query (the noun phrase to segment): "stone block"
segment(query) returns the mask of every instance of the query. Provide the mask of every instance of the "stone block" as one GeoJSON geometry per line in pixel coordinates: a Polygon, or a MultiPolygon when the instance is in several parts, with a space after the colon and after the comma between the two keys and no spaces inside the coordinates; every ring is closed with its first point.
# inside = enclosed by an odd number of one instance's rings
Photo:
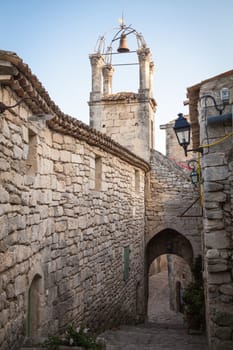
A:
{"type": "Polygon", "coordinates": [[[233,285],[231,284],[225,284],[220,287],[220,292],[226,295],[233,296],[233,285]]]}
{"type": "Polygon", "coordinates": [[[223,342],[218,342],[216,345],[215,344],[213,349],[216,350],[232,350],[232,341],[221,341],[223,342]]]}
{"type": "Polygon", "coordinates": [[[8,124],[3,118],[1,125],[1,132],[5,138],[6,137],[8,139],[10,139],[11,135],[10,128],[9,130],[8,124]]]}
{"type": "Polygon", "coordinates": [[[25,175],[24,178],[24,184],[27,186],[33,185],[35,181],[35,177],[33,176],[25,175]]]}
{"type": "Polygon", "coordinates": [[[228,266],[225,264],[217,264],[213,265],[208,265],[208,272],[212,273],[215,272],[219,272],[226,271],[228,270],[228,266]]]}
{"type": "Polygon", "coordinates": [[[212,192],[204,193],[204,201],[211,202],[218,202],[222,203],[226,201],[226,194],[222,192],[218,191],[219,192],[212,192]]]}
{"type": "Polygon", "coordinates": [[[221,230],[225,229],[225,224],[223,220],[211,219],[213,220],[204,220],[204,228],[206,232],[216,231],[217,230],[221,230]]]}
{"type": "Polygon", "coordinates": [[[222,165],[226,164],[225,153],[223,152],[217,152],[213,153],[209,153],[205,155],[204,160],[204,167],[207,163],[209,167],[223,166],[222,165]]]}
{"type": "Polygon", "coordinates": [[[10,166],[6,159],[2,158],[0,160],[0,170],[2,171],[6,171],[10,169],[10,166]]]}
{"type": "Polygon", "coordinates": [[[228,248],[229,246],[229,240],[225,231],[223,230],[214,232],[206,233],[205,236],[205,244],[207,249],[211,248],[214,249],[221,249],[228,248]]]}
{"type": "Polygon", "coordinates": [[[20,135],[18,134],[12,134],[11,139],[12,142],[17,145],[20,146],[22,145],[22,139],[20,135]]]}
{"type": "Polygon", "coordinates": [[[204,179],[207,181],[214,181],[225,180],[228,178],[229,174],[228,166],[224,165],[226,166],[213,167],[209,167],[204,170],[203,175],[204,179]]]}
{"type": "Polygon", "coordinates": [[[70,349],[75,350],[85,350],[85,348],[84,347],[74,346],[71,347],[69,346],[60,345],[58,348],[58,350],[72,350],[70,349]]]}
{"type": "Polygon", "coordinates": [[[63,144],[64,142],[63,135],[56,133],[55,132],[52,136],[53,143],[54,142],[59,144],[63,144]]]}
{"type": "Polygon", "coordinates": [[[60,151],[60,160],[63,162],[71,162],[71,152],[65,151],[60,151]]]}
{"type": "Polygon", "coordinates": [[[219,258],[220,256],[220,254],[218,250],[216,249],[209,249],[206,254],[206,256],[208,259],[219,258]]]}
{"type": "Polygon", "coordinates": [[[41,175],[40,178],[40,186],[41,188],[50,189],[50,187],[51,179],[49,175],[41,175]]]}
{"type": "Polygon", "coordinates": [[[229,272],[212,272],[214,273],[209,273],[207,278],[208,282],[208,283],[213,284],[221,284],[230,283],[231,281],[231,273],[229,272]]]}
{"type": "Polygon", "coordinates": [[[20,275],[15,278],[15,294],[16,296],[25,292],[26,288],[26,276],[24,275],[20,275]]]}
{"type": "Polygon", "coordinates": [[[209,219],[222,219],[223,217],[223,210],[220,209],[216,210],[217,209],[213,210],[214,209],[210,210],[207,210],[206,208],[205,213],[205,217],[209,219]]]}
{"type": "Polygon", "coordinates": [[[1,185],[0,188],[0,192],[1,194],[0,199],[0,203],[8,203],[9,201],[9,194],[1,185]]]}
{"type": "Polygon", "coordinates": [[[63,173],[63,164],[59,163],[55,163],[54,166],[54,171],[59,173],[63,173]]]}
{"type": "Polygon", "coordinates": [[[13,159],[19,159],[19,160],[23,158],[23,152],[22,148],[19,147],[15,145],[13,147],[13,159]]]}
{"type": "Polygon", "coordinates": [[[71,158],[71,162],[74,163],[81,164],[82,163],[82,159],[80,155],[78,154],[76,154],[72,153],[71,158]]]}
{"type": "Polygon", "coordinates": [[[56,149],[51,149],[50,155],[51,159],[51,160],[58,161],[60,158],[60,151],[56,149]]]}
{"type": "Polygon", "coordinates": [[[51,160],[47,159],[45,159],[45,158],[41,160],[40,169],[40,173],[46,175],[51,174],[53,170],[53,164],[51,160]]]}

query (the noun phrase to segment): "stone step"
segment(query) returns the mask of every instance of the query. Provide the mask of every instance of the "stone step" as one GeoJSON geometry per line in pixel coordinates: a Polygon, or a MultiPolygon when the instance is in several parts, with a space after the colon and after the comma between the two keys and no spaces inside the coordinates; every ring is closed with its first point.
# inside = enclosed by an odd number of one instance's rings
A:
{"type": "Polygon", "coordinates": [[[31,347],[26,347],[24,346],[19,349],[21,350],[45,350],[47,349],[43,347],[31,346],[33,347],[29,346],[31,347]]]}
{"type": "Polygon", "coordinates": [[[46,350],[45,348],[40,345],[48,338],[44,337],[33,337],[31,338],[25,338],[23,346],[19,349],[22,350],[46,350]]]}
{"type": "Polygon", "coordinates": [[[174,350],[174,346],[180,350],[207,350],[206,339],[204,335],[191,335],[187,334],[187,330],[183,328],[176,328],[166,327],[163,325],[156,325],[133,326],[123,326],[116,330],[107,331],[97,338],[105,342],[106,346],[106,350],[150,350],[154,349],[159,350],[174,350]]]}

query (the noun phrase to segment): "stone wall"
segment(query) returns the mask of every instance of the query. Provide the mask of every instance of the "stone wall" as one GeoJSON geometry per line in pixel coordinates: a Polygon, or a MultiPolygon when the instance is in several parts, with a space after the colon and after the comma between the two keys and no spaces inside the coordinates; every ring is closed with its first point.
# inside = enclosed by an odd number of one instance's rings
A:
{"type": "MultiPolygon", "coordinates": [[[[135,320],[138,312],[137,306],[145,301],[142,294],[144,247],[144,171],[105,151],[97,146],[92,146],[76,138],[49,129],[44,122],[30,122],[26,119],[32,113],[26,105],[22,104],[13,110],[4,112],[0,120],[0,205],[0,221],[1,225],[0,248],[0,344],[1,350],[18,349],[25,336],[38,336],[56,333],[72,322],[76,324],[82,322],[94,329],[135,320]],[[127,268],[125,252],[126,247],[129,255],[127,268]]],[[[0,93],[1,101],[9,105],[16,102],[16,97],[9,88],[2,88],[0,93]]]]}
{"type": "Polygon", "coordinates": [[[166,229],[171,229],[178,232],[189,240],[193,248],[194,256],[197,256],[200,252],[201,248],[202,214],[198,199],[199,195],[198,190],[192,185],[188,174],[174,162],[156,151],[153,151],[151,155],[151,161],[150,190],[147,197],[146,206],[147,230],[146,241],[147,243],[158,233],[166,229]]]}
{"type": "Polygon", "coordinates": [[[200,255],[202,244],[202,210],[200,205],[198,189],[192,186],[188,173],[175,162],[170,160],[155,150],[151,155],[151,170],[147,185],[151,189],[147,192],[146,209],[146,220],[147,224],[146,239],[146,267],[149,268],[152,261],[163,254],[167,254],[168,258],[168,267],[169,289],[170,307],[176,311],[181,311],[179,302],[183,287],[186,287],[192,278],[190,268],[194,260],[194,257],[200,255]],[[178,282],[180,287],[178,292],[178,282]]]}
{"type": "MultiPolygon", "coordinates": [[[[212,107],[214,102],[210,99],[206,99],[207,108],[204,108],[204,101],[199,107],[200,139],[200,143],[205,145],[209,144],[212,146],[205,148],[202,163],[204,199],[204,237],[205,275],[209,340],[211,349],[225,350],[232,349],[233,343],[233,282],[232,273],[233,269],[232,250],[232,243],[233,225],[232,221],[233,205],[233,135],[220,142],[221,138],[232,133],[232,119],[227,122],[223,122],[223,117],[218,117],[219,113],[212,107]],[[209,123],[210,116],[215,116],[216,123],[209,123]]],[[[208,81],[201,86],[200,92],[200,96],[211,95],[216,98],[217,104],[220,104],[219,90],[223,87],[229,87],[231,90],[231,99],[230,103],[232,104],[233,88],[233,74],[224,77],[208,81]]],[[[232,113],[232,105],[225,107],[223,114],[232,113]]]]}
{"type": "Polygon", "coordinates": [[[90,122],[91,126],[112,138],[115,141],[119,143],[135,154],[149,162],[150,156],[150,149],[153,148],[154,128],[153,122],[154,118],[154,106],[153,101],[145,98],[145,97],[135,93],[129,93],[123,92],[102,97],[102,99],[96,103],[94,101],[90,102],[90,112],[91,118],[90,122]]]}
{"type": "Polygon", "coordinates": [[[192,280],[192,275],[190,267],[185,260],[175,255],[168,255],[168,266],[169,288],[169,293],[170,305],[171,309],[177,312],[183,312],[183,308],[184,304],[182,298],[184,290],[192,280]]]}

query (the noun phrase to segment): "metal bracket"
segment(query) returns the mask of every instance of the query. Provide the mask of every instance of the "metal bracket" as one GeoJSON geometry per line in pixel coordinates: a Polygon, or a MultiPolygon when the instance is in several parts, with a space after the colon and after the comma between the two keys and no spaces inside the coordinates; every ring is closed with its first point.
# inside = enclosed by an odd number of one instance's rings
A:
{"type": "Polygon", "coordinates": [[[182,214],[178,215],[178,217],[202,217],[203,215],[203,209],[201,206],[201,214],[199,215],[185,215],[188,211],[190,209],[195,205],[193,204],[196,204],[199,199],[200,201],[200,197],[197,197],[194,202],[192,202],[190,206],[186,209],[185,210],[182,214]]]}

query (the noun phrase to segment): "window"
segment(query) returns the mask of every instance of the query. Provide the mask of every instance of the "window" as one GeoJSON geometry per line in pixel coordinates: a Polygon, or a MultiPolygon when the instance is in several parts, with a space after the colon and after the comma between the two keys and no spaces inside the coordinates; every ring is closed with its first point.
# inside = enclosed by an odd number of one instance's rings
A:
{"type": "Polygon", "coordinates": [[[102,183],[102,158],[100,156],[96,156],[95,159],[95,190],[97,191],[101,191],[102,183]]]}
{"type": "Polygon", "coordinates": [[[29,128],[29,133],[28,138],[29,136],[28,147],[28,155],[26,163],[27,167],[27,175],[31,175],[33,176],[37,173],[38,167],[37,160],[38,162],[37,155],[37,135],[30,129],[29,128]]]}
{"type": "Polygon", "coordinates": [[[150,148],[152,148],[153,150],[154,146],[154,124],[152,119],[151,121],[151,130],[150,135],[151,137],[150,148]]]}
{"type": "Polygon", "coordinates": [[[139,170],[135,170],[135,191],[138,192],[140,191],[140,174],[139,170]]]}
{"type": "Polygon", "coordinates": [[[130,250],[129,246],[125,246],[127,247],[124,247],[124,268],[123,275],[124,281],[127,281],[129,277],[129,270],[130,270],[129,266],[129,262],[130,250]]]}

